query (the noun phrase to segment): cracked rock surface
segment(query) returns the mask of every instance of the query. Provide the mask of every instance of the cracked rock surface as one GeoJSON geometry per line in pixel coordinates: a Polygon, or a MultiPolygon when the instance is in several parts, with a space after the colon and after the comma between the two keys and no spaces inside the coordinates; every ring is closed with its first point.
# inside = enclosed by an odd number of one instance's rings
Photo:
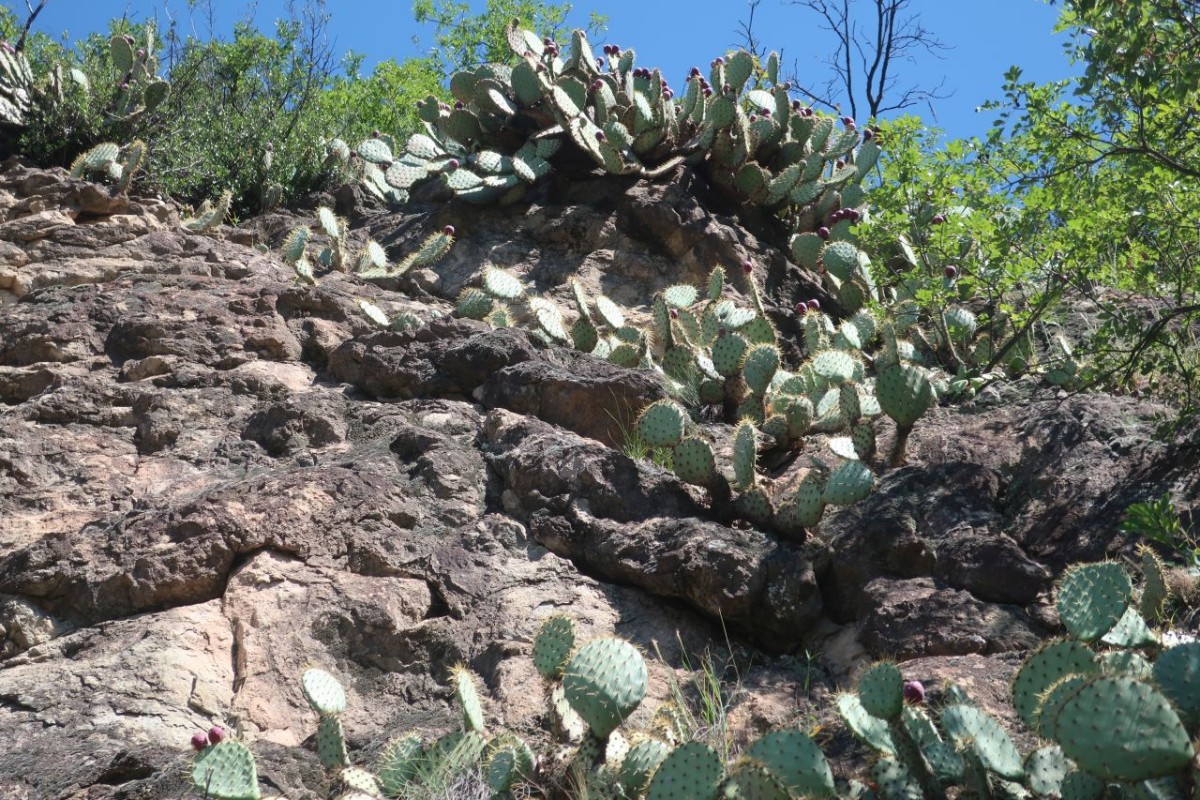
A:
{"type": "MultiPolygon", "coordinates": [[[[1057,630],[1048,593],[1065,564],[1117,554],[1130,544],[1117,530],[1125,506],[1169,491],[1185,514],[1200,509],[1200,450],[1195,439],[1151,440],[1158,406],[1103,395],[1059,398],[1016,387],[928,415],[911,434],[909,466],[885,473],[871,498],[831,515],[809,541],[785,540],[740,523],[656,466],[621,453],[625,432],[641,407],[667,395],[654,376],[551,347],[529,334],[452,317],[452,298],[488,265],[511,268],[561,300],[567,275],[634,307],[663,285],[702,278],[713,264],[755,254],[783,308],[804,278],[756,235],[706,208],[686,176],[663,186],[600,180],[549,191],[530,206],[500,210],[434,205],[402,215],[371,210],[354,191],[338,194],[357,226],[402,255],[427,232],[454,223],[463,238],[443,261],[401,282],[369,284],[336,272],[305,288],[270,251],[300,216],[267,218],[209,235],[183,231],[170,204],[111,194],[106,188],[9,161],[0,168],[0,732],[0,798],[185,798],[189,736],[215,723],[237,729],[259,755],[262,779],[290,798],[319,797],[322,784],[311,738],[315,721],[297,687],[302,668],[317,664],[342,677],[350,699],[344,721],[352,750],[372,752],[393,732],[442,732],[455,725],[445,682],[452,666],[465,662],[484,679],[490,723],[531,731],[543,723],[543,689],[528,657],[533,633],[547,615],[569,612],[588,636],[615,633],[666,659],[652,662],[651,710],[689,656],[730,643],[747,667],[734,713],[744,735],[828,713],[825,692],[874,657],[892,656],[936,693],[940,681],[959,680],[985,705],[1002,708],[1019,653],[1057,630]],[[377,332],[356,307],[362,295],[427,322],[412,333],[377,332]],[[803,696],[797,655],[819,654],[818,691],[803,696]]],[[[768,477],[781,486],[795,479],[797,465],[783,465],[768,477]]]]}

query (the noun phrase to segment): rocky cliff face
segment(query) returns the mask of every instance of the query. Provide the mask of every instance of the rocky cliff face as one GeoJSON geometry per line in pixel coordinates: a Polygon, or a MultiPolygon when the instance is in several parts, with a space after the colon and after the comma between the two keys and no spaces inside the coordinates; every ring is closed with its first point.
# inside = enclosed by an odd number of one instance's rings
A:
{"type": "MultiPolygon", "coordinates": [[[[985,704],[1001,708],[1018,654],[1057,630],[1048,591],[1066,563],[1114,555],[1129,543],[1116,531],[1126,505],[1170,490],[1183,510],[1200,510],[1199,440],[1152,440],[1158,407],[1108,396],[1059,397],[1026,383],[988,390],[969,405],[934,410],[912,433],[908,467],[885,473],[875,495],[826,519],[808,542],[788,541],[736,524],[669,474],[618,449],[637,410],[664,394],[654,377],[553,348],[523,332],[452,317],[450,299],[488,264],[514,268],[544,291],[562,294],[568,274],[634,307],[665,284],[701,280],[711,267],[754,255],[769,291],[787,308],[798,293],[817,293],[770,243],[770,228],[755,233],[710,208],[688,178],[656,186],[610,178],[550,188],[531,205],[499,210],[434,204],[403,216],[369,208],[352,190],[338,197],[358,227],[400,254],[431,230],[453,223],[462,237],[445,260],[396,284],[372,285],[338,272],[304,287],[270,250],[302,216],[277,216],[206,235],[183,231],[175,208],[9,161],[0,168],[0,735],[0,796],[7,798],[183,798],[189,735],[216,722],[237,729],[261,757],[264,780],[292,797],[316,797],[321,781],[310,741],[313,721],[296,683],[305,664],[341,675],[351,698],[345,720],[352,747],[369,749],[397,730],[441,731],[453,726],[444,683],[451,666],[463,661],[484,677],[492,721],[526,731],[540,725],[544,698],[528,656],[533,633],[546,615],[566,611],[590,634],[616,632],[648,650],[659,646],[650,708],[688,655],[730,643],[744,667],[735,716],[745,731],[821,717],[823,693],[872,657],[898,657],[906,674],[933,686],[957,679],[985,704]],[[391,311],[410,310],[428,323],[414,333],[378,332],[357,309],[364,295],[391,311]]],[[[784,462],[770,477],[786,482],[797,465],[784,462]]],[[[796,329],[786,310],[774,310],[782,332],[796,329]]]]}

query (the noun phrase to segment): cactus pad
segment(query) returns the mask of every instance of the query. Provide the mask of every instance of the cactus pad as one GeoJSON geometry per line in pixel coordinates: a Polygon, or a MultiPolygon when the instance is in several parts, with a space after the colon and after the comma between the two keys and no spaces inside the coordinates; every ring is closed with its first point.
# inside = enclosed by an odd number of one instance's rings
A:
{"type": "Polygon", "coordinates": [[[628,795],[635,796],[644,790],[654,772],[671,751],[671,747],[661,740],[654,738],[644,738],[632,745],[621,762],[618,777],[619,782],[628,795]]]}
{"type": "Polygon", "coordinates": [[[720,757],[712,748],[700,742],[690,742],[673,750],[661,763],[655,771],[646,791],[645,800],[715,800],[718,793],[723,767],[720,757]]]}
{"type": "Polygon", "coordinates": [[[733,465],[737,488],[741,490],[747,489],[754,485],[757,476],[755,467],[757,458],[757,439],[754,426],[750,421],[743,419],[735,428],[733,436],[733,465]]]}
{"type": "Polygon", "coordinates": [[[588,725],[594,736],[605,737],[636,709],[647,691],[648,675],[644,659],[634,646],[624,640],[613,638],[603,638],[589,642],[578,649],[567,664],[562,679],[564,693],[571,706],[588,725]]]}
{"type": "Polygon", "coordinates": [[[1056,594],[1056,606],[1062,623],[1075,638],[1085,642],[1092,642],[1102,637],[1120,621],[1132,599],[1132,583],[1124,568],[1114,562],[1072,566],[1066,571],[1059,583],[1056,594]]]}
{"type": "Polygon", "coordinates": [[[746,751],[746,755],[764,766],[793,796],[812,797],[835,797],[834,781],[829,765],[819,747],[810,737],[799,731],[775,731],[767,734],[757,741],[746,751]]]}
{"type": "Polygon", "coordinates": [[[995,720],[976,706],[956,703],[945,708],[941,716],[942,726],[950,737],[960,749],[970,748],[988,771],[1010,780],[1020,780],[1024,775],[1022,759],[1011,739],[995,720]]]}
{"type": "Polygon", "coordinates": [[[341,684],[329,673],[323,670],[315,668],[310,668],[303,673],[301,681],[302,691],[311,708],[319,714],[324,715],[338,714],[344,711],[346,707],[346,696],[341,684]]]}
{"type": "Polygon", "coordinates": [[[260,794],[257,783],[257,772],[253,756],[243,744],[233,741],[224,741],[203,750],[197,757],[192,770],[193,787],[203,796],[219,800],[258,800],[260,794]]]}
{"type": "Polygon", "coordinates": [[[881,409],[901,427],[911,428],[933,403],[935,398],[932,386],[922,369],[908,365],[891,366],[882,372],[876,379],[876,395],[881,409]]]}
{"type": "Polygon", "coordinates": [[[886,722],[868,713],[857,695],[852,693],[838,694],[836,702],[839,715],[855,737],[879,753],[889,756],[896,756],[896,748],[886,722]]]}
{"type": "Polygon", "coordinates": [[[825,504],[850,505],[868,496],[874,487],[874,474],[861,460],[845,460],[830,474],[823,491],[822,499],[825,504]]]}
{"type": "Polygon", "coordinates": [[[464,728],[469,731],[484,732],[484,716],[482,706],[477,689],[475,677],[472,672],[463,665],[459,665],[451,669],[451,679],[457,701],[462,712],[464,728]]]}
{"type": "Polygon", "coordinates": [[[651,447],[672,447],[682,442],[685,432],[685,425],[688,420],[687,412],[676,402],[669,400],[659,400],[646,408],[638,418],[635,424],[635,429],[644,442],[651,447]]]}
{"type": "Polygon", "coordinates": [[[576,634],[575,622],[568,616],[559,614],[547,618],[540,627],[533,644],[533,661],[538,672],[546,679],[555,680],[561,677],[564,668],[575,646],[576,634]]]}
{"type": "Polygon", "coordinates": [[[518,278],[512,274],[497,268],[489,267],[484,270],[483,277],[483,288],[492,296],[508,300],[514,300],[524,295],[524,288],[518,278]]]}
{"type": "Polygon", "coordinates": [[[1126,677],[1100,677],[1093,679],[1074,693],[1062,704],[1055,722],[1055,738],[1066,756],[1074,761],[1080,768],[1105,780],[1133,782],[1169,775],[1187,767],[1195,755],[1187,732],[1167,698],[1150,684],[1126,677]]]}
{"type": "Polygon", "coordinates": [[[405,787],[417,774],[424,761],[423,747],[420,737],[415,734],[408,734],[389,741],[379,755],[376,765],[376,771],[382,791],[389,797],[399,795],[405,787]]]}
{"type": "Polygon", "coordinates": [[[1012,688],[1015,709],[1022,720],[1029,728],[1036,730],[1038,726],[1038,710],[1044,693],[1055,683],[1068,674],[1095,674],[1099,669],[1092,652],[1085,646],[1074,640],[1059,640],[1044,645],[1027,659],[1016,674],[1012,688]]]}
{"type": "Polygon", "coordinates": [[[690,437],[681,441],[673,450],[672,466],[675,473],[681,480],[700,486],[709,486],[717,474],[714,454],[707,442],[696,437],[690,437]]]}
{"type": "Polygon", "coordinates": [[[1200,723],[1200,642],[1192,642],[1177,645],[1161,653],[1155,662],[1153,668],[1154,678],[1164,694],[1174,705],[1181,718],[1190,729],[1195,729],[1200,723]]]}
{"type": "Polygon", "coordinates": [[[319,719],[317,733],[318,756],[323,767],[327,770],[332,770],[349,765],[343,729],[340,718],[330,715],[322,715],[319,719]]]}
{"type": "Polygon", "coordinates": [[[903,709],[903,681],[900,671],[895,664],[883,662],[871,666],[860,677],[858,683],[858,698],[864,710],[872,716],[885,721],[898,719],[903,709]]]}
{"type": "Polygon", "coordinates": [[[780,365],[780,354],[778,348],[771,344],[754,344],[745,354],[742,366],[743,375],[747,385],[753,393],[760,396],[764,395],[780,365]]]}

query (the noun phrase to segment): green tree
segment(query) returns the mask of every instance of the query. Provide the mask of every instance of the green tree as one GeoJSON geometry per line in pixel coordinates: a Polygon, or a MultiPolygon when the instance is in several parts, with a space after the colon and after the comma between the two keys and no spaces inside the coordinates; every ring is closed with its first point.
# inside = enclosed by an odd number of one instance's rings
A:
{"type": "MultiPolygon", "coordinates": [[[[557,4],[535,2],[531,0],[488,0],[483,14],[471,15],[469,3],[455,0],[414,0],[413,12],[417,22],[434,24],[436,47],[431,54],[442,77],[447,78],[455,71],[488,63],[515,63],[515,58],[505,38],[505,26],[514,18],[520,19],[523,26],[555,39],[562,38],[567,32],[566,21],[573,8],[569,3],[557,4]]],[[[604,29],[606,18],[592,12],[587,27],[589,34],[595,35],[604,29]]]]}

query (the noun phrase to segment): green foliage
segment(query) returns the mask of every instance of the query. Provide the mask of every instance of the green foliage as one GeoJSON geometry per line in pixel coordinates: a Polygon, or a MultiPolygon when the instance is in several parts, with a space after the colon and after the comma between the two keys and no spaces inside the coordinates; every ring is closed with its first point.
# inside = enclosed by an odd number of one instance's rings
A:
{"type": "Polygon", "coordinates": [[[1126,517],[1122,525],[1122,531],[1142,537],[1165,547],[1174,558],[1192,567],[1200,568],[1200,537],[1185,528],[1171,501],[1169,493],[1164,493],[1161,497],[1133,504],[1126,509],[1126,517]]]}

